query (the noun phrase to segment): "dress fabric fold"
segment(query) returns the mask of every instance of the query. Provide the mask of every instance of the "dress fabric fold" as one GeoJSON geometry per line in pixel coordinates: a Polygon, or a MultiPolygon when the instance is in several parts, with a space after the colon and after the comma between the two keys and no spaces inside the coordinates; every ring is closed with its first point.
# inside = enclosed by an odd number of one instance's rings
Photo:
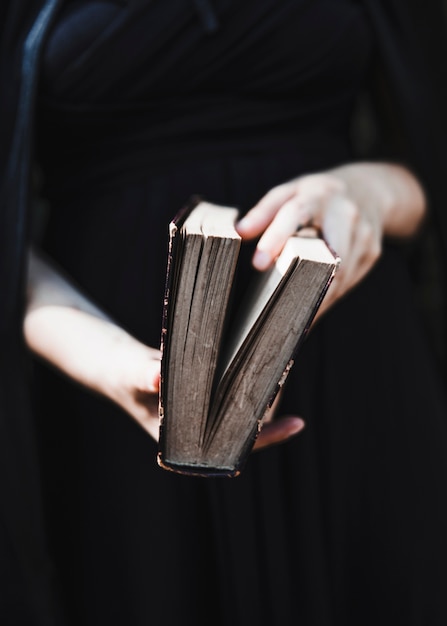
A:
{"type": "MultiPolygon", "coordinates": [[[[310,334],[289,377],[280,412],[302,415],[308,425],[303,435],[281,446],[252,455],[242,475],[234,480],[188,478],[165,473],[156,466],[156,444],[118,409],[78,388],[41,365],[34,364],[33,386],[49,548],[59,578],[69,623],[143,626],[159,620],[167,624],[235,626],[239,624],[345,626],[445,625],[447,618],[447,455],[446,398],[413,305],[410,280],[400,248],[387,243],[381,260],[362,284],[335,306],[310,334]]],[[[44,190],[50,209],[42,246],[95,302],[141,341],[159,346],[168,223],[193,193],[213,201],[247,210],[271,188],[296,176],[323,170],[355,159],[349,130],[359,92],[366,86],[381,43],[367,2],[319,0],[246,1],[92,2],[73,0],[64,3],[45,39],[36,104],[35,153],[45,179],[44,190]],[[211,8],[209,25],[203,16],[211,8]]],[[[239,274],[236,297],[243,292],[251,271],[239,274]]],[[[252,246],[243,249],[248,268],[252,246]]]]}

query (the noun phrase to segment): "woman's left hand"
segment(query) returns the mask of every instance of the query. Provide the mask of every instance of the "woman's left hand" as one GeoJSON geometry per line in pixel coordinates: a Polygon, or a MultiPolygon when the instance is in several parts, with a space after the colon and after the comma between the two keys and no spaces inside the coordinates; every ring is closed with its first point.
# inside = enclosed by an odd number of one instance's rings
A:
{"type": "Polygon", "coordinates": [[[288,238],[303,226],[312,225],[320,229],[325,239],[341,258],[341,264],[319,312],[324,311],[361,281],[380,257],[384,234],[400,237],[410,236],[417,230],[425,211],[425,197],[418,182],[409,171],[402,167],[390,164],[360,163],[340,167],[326,172],[303,176],[274,188],[265,195],[259,202],[238,224],[238,231],[245,240],[261,236],[253,258],[253,266],[259,270],[267,269],[279,254],[288,238]]]}

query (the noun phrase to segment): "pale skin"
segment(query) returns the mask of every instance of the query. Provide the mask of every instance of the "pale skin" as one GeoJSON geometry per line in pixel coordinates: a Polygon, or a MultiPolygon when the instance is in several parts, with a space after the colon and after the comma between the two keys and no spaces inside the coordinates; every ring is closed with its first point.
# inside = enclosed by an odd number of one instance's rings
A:
{"type": "MultiPolygon", "coordinates": [[[[158,397],[160,374],[160,351],[145,345],[130,335],[83,295],[60,271],[56,271],[51,263],[31,252],[29,259],[28,304],[24,322],[24,333],[27,344],[32,351],[84,387],[107,398],[119,406],[145,430],[153,439],[157,440],[159,428],[158,407],[158,397]]],[[[254,446],[259,449],[285,440],[297,433],[305,426],[303,420],[294,416],[285,416],[265,425],[254,446]]]]}
{"type": "MultiPolygon", "coordinates": [[[[342,166],[328,171],[301,177],[272,189],[250,210],[237,227],[244,240],[260,237],[253,259],[253,266],[259,270],[267,269],[278,255],[287,240],[300,226],[312,224],[320,228],[325,238],[343,261],[320,309],[319,317],[360,282],[372,268],[380,256],[383,237],[405,238],[415,235],[425,215],[426,202],[423,190],[411,172],[402,166],[385,163],[357,163],[342,166]]],[[[86,298],[64,277],[42,258],[30,253],[28,305],[24,321],[25,339],[30,349],[78,383],[104,396],[119,406],[154,438],[158,439],[158,393],[160,373],[160,351],[143,344],[121,328],[86,298]]],[[[257,448],[265,447],[288,439],[302,430],[305,422],[298,416],[284,416],[265,424],[256,443],[257,448]]]]}

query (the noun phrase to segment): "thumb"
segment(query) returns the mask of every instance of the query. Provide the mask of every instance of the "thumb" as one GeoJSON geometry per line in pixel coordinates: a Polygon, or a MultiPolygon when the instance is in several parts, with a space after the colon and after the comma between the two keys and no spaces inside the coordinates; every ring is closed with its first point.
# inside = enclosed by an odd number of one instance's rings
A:
{"type": "Polygon", "coordinates": [[[161,362],[159,357],[155,350],[150,349],[144,346],[143,349],[139,349],[137,353],[132,355],[132,360],[129,365],[128,376],[131,386],[142,393],[157,394],[159,390],[160,382],[160,374],[161,362]]]}
{"type": "Polygon", "coordinates": [[[154,363],[148,368],[147,377],[147,391],[151,393],[156,393],[159,391],[160,381],[160,361],[154,363]]]}

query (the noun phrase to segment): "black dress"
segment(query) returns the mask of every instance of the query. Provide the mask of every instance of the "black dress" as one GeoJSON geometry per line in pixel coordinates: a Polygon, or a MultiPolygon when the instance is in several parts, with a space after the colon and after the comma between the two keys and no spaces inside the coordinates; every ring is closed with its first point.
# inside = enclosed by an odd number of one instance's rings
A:
{"type": "MultiPolygon", "coordinates": [[[[53,555],[59,568],[73,624],[146,626],[150,624],[237,626],[241,624],[339,626],[444,626],[447,622],[447,432],[445,399],[418,326],[405,267],[399,251],[387,244],[383,257],[363,283],[342,301],[312,331],[291,374],[280,411],[301,414],[308,424],[304,433],[285,445],[252,455],[242,476],[232,481],[177,477],[156,467],[156,444],[121,411],[40,367],[36,375],[46,501],[53,555]]],[[[51,210],[44,238],[44,247],[96,302],[141,341],[158,347],[168,222],[192,193],[201,193],[213,202],[249,208],[271,187],[303,173],[322,170],[353,159],[348,135],[356,98],[365,81],[376,48],[362,9],[354,0],[214,1],[218,25],[205,19],[193,1],[116,3],[69,0],[48,38],[39,97],[38,150],[51,210]]]]}

